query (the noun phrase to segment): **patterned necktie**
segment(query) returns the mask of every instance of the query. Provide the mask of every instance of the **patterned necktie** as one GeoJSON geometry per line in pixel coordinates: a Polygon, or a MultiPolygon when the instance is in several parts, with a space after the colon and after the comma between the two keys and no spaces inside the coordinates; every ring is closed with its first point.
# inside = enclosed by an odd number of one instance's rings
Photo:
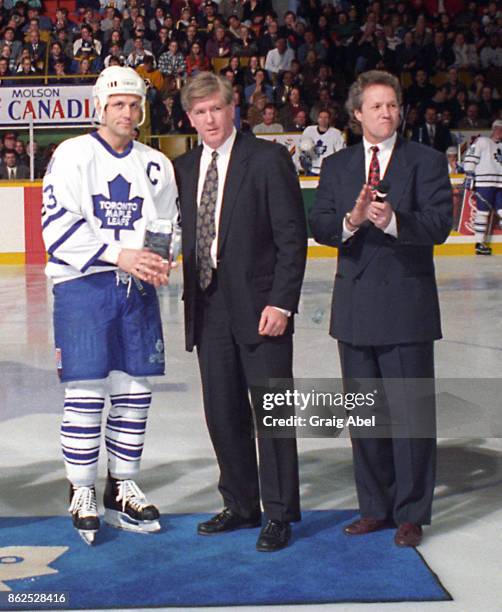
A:
{"type": "Polygon", "coordinates": [[[200,204],[198,208],[196,232],[197,260],[197,265],[199,284],[202,290],[207,289],[212,279],[211,251],[211,247],[216,235],[215,214],[218,190],[218,176],[217,163],[218,151],[212,151],[212,159],[207,170],[203,186],[200,204]]]}
{"type": "Polygon", "coordinates": [[[375,188],[380,181],[380,168],[378,159],[377,154],[379,150],[378,146],[373,146],[369,148],[372,152],[372,155],[369,168],[369,172],[368,183],[370,187],[375,188]]]}

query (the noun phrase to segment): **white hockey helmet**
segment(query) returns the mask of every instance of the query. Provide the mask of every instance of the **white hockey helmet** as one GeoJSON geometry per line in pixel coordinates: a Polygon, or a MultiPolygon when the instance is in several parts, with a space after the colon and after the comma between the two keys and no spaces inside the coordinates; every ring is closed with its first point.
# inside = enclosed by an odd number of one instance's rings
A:
{"type": "Polygon", "coordinates": [[[304,153],[308,153],[306,154],[312,153],[315,147],[315,143],[313,139],[307,136],[302,136],[299,143],[299,149],[304,153]]]}
{"type": "Polygon", "coordinates": [[[101,72],[93,88],[93,96],[98,116],[99,123],[102,122],[104,110],[108,102],[108,98],[113,95],[120,94],[134,95],[141,98],[141,104],[142,116],[138,126],[142,125],[145,119],[145,113],[146,87],[144,81],[136,71],[130,67],[114,66],[110,66],[101,72]],[[99,107],[96,103],[99,102],[99,107]]]}

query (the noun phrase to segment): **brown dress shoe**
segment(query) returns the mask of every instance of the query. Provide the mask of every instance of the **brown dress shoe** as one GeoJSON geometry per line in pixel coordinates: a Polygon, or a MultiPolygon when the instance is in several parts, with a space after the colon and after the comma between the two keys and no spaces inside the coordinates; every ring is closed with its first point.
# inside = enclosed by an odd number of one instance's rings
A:
{"type": "Polygon", "coordinates": [[[412,523],[408,522],[406,523],[400,524],[395,536],[394,540],[396,545],[402,547],[414,547],[418,546],[421,542],[422,538],[422,526],[412,523]]]}
{"type": "Polygon", "coordinates": [[[383,519],[363,518],[353,522],[345,527],[343,531],[348,535],[362,535],[387,528],[390,526],[389,521],[383,519]]]}

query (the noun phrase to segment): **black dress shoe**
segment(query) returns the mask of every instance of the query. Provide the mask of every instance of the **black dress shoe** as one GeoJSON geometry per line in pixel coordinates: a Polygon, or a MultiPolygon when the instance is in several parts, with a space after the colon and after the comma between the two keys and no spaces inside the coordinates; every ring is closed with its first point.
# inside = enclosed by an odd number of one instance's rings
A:
{"type": "Polygon", "coordinates": [[[289,522],[274,520],[269,520],[266,525],[262,528],[256,545],[256,549],[261,552],[273,552],[284,548],[287,546],[291,536],[291,528],[289,522]]]}
{"type": "Polygon", "coordinates": [[[211,535],[228,532],[245,528],[255,528],[261,526],[261,518],[259,514],[254,517],[246,518],[239,515],[228,508],[224,508],[221,512],[217,514],[207,521],[198,524],[197,533],[201,535],[211,535]]]}

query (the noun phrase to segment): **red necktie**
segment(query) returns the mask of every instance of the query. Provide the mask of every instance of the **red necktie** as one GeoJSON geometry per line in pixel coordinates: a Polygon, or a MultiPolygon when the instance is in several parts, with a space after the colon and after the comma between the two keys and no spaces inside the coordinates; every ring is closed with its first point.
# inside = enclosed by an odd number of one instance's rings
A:
{"type": "Polygon", "coordinates": [[[380,181],[380,168],[378,159],[377,154],[379,150],[378,146],[371,146],[372,155],[369,168],[369,172],[368,183],[370,187],[375,188],[380,181]]]}

